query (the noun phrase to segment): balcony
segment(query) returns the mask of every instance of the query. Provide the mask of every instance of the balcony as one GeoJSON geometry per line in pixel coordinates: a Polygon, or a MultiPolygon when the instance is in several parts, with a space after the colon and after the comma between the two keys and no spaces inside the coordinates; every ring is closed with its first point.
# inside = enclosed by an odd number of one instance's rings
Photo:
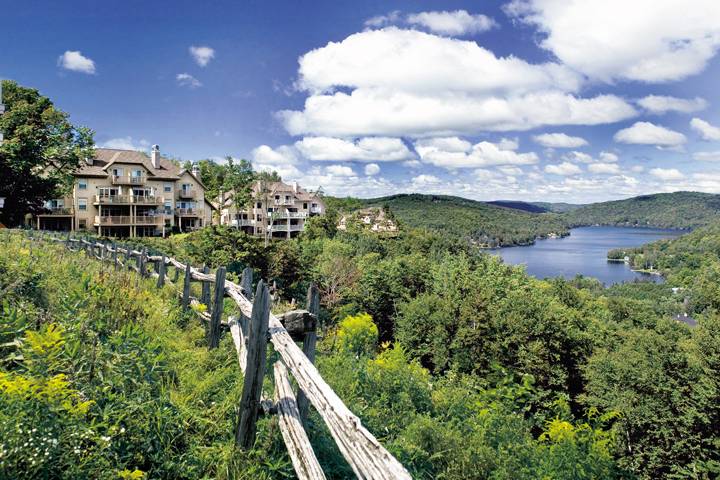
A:
{"type": "Polygon", "coordinates": [[[322,209],[319,207],[311,207],[310,209],[310,213],[313,214],[320,214],[322,213],[322,209]]]}
{"type": "Polygon", "coordinates": [[[74,209],[71,207],[50,207],[45,209],[47,210],[39,215],[41,216],[70,216],[74,215],[74,209]]]}
{"type": "Polygon", "coordinates": [[[291,199],[275,199],[274,201],[274,205],[293,206],[295,202],[294,198],[289,198],[291,199]]]}
{"type": "Polygon", "coordinates": [[[235,227],[254,226],[255,226],[255,220],[249,219],[233,219],[231,222],[231,226],[235,227]]]}
{"type": "Polygon", "coordinates": [[[142,225],[161,225],[164,221],[162,215],[149,215],[147,216],[95,216],[95,225],[108,226],[119,226],[142,225]]]}
{"type": "Polygon", "coordinates": [[[200,216],[200,210],[196,208],[176,208],[175,211],[176,215],[182,217],[196,217],[200,216]]]}
{"type": "Polygon", "coordinates": [[[179,198],[184,199],[194,199],[196,195],[196,193],[195,189],[191,188],[182,188],[178,190],[178,192],[179,198]]]}
{"type": "Polygon", "coordinates": [[[146,175],[139,176],[123,175],[121,176],[112,176],[112,185],[144,185],[146,181],[146,175]]]}
{"type": "Polygon", "coordinates": [[[104,205],[127,205],[131,204],[140,205],[160,205],[164,203],[164,197],[146,196],[122,195],[95,195],[94,199],[94,203],[104,205]]]}
{"type": "Polygon", "coordinates": [[[308,214],[305,212],[272,212],[272,218],[279,219],[302,219],[306,218],[308,214]]]}

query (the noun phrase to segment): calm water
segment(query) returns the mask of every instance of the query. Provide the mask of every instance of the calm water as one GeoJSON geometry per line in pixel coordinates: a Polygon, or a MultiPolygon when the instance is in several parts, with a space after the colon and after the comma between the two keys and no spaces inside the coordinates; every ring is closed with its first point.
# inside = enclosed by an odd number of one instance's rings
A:
{"type": "Polygon", "coordinates": [[[501,256],[507,264],[525,264],[528,273],[539,278],[562,276],[566,278],[572,278],[579,274],[596,278],[607,285],[640,278],[659,282],[662,277],[634,272],[622,262],[607,262],[607,252],[614,248],[638,246],[661,239],[676,237],[686,232],[670,230],[621,227],[583,227],[572,229],[570,236],[560,239],[552,239],[538,240],[534,245],[528,246],[503,248],[492,252],[501,256]]]}

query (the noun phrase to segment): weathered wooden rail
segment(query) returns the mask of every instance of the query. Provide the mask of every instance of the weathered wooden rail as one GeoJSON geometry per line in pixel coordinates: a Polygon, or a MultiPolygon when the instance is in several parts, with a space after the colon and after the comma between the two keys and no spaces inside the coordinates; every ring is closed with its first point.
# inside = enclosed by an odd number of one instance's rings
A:
{"type": "MultiPolygon", "coordinates": [[[[181,305],[184,310],[192,309],[206,325],[208,348],[217,348],[223,330],[229,330],[236,350],[244,381],[235,436],[238,447],[248,449],[254,445],[257,419],[260,413],[277,415],[281,433],[297,475],[300,479],[325,479],[324,474],[313,451],[303,425],[307,416],[309,403],[314,407],[327,426],[340,451],[359,479],[411,479],[409,472],[378,441],[361,423],[323,379],[314,365],[316,338],[316,321],[319,310],[318,290],[313,285],[308,289],[307,310],[296,310],[277,317],[270,312],[270,293],[264,281],[259,280],[253,296],[253,271],[245,268],[240,285],[227,280],[225,267],[220,267],[212,274],[207,267],[197,268],[162,254],[151,255],[146,248],[140,249],[95,239],[59,235],[53,232],[19,231],[32,241],[62,241],[69,250],[86,252],[87,256],[112,264],[113,268],[133,270],[140,276],[157,278],[156,287],[161,288],[168,284],[181,288],[181,305]],[[261,392],[265,370],[268,338],[281,359],[273,365],[275,392],[271,401],[261,392]],[[238,310],[237,315],[222,321],[225,297],[231,297],[238,310]],[[200,299],[191,296],[192,282],[202,282],[200,299]],[[297,397],[292,391],[288,371],[295,379],[299,387],[297,397]],[[303,341],[303,348],[298,347],[295,341],[303,341]],[[173,278],[169,274],[169,267],[175,270],[173,278]]],[[[11,234],[18,232],[5,230],[11,234]]]]}

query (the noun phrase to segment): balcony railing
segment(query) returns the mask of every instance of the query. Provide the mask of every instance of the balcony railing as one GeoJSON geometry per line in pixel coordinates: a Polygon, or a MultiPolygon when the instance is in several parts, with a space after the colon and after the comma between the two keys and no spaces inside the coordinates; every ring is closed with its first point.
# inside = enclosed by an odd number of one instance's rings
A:
{"type": "Polygon", "coordinates": [[[295,202],[293,198],[289,198],[291,199],[275,199],[274,202],[275,205],[294,205],[295,202]]]}
{"type": "Polygon", "coordinates": [[[163,223],[163,217],[160,215],[150,215],[148,216],[95,216],[95,225],[112,226],[143,225],[158,225],[163,223]]]}
{"type": "Polygon", "coordinates": [[[176,208],[175,211],[177,216],[198,216],[201,214],[200,213],[199,209],[195,208],[176,208]]]}
{"type": "Polygon", "coordinates": [[[117,176],[113,175],[112,178],[112,185],[141,185],[145,184],[146,180],[146,175],[137,176],[125,175],[117,176]]]}
{"type": "Polygon", "coordinates": [[[235,227],[250,226],[254,226],[256,222],[254,221],[256,220],[248,219],[233,219],[231,222],[231,226],[235,227]]]}
{"type": "Polygon", "coordinates": [[[321,208],[319,207],[311,207],[310,209],[310,213],[317,214],[321,214],[322,212],[321,208]]]}
{"type": "Polygon", "coordinates": [[[163,197],[148,196],[126,195],[95,195],[95,203],[104,205],[111,204],[128,204],[151,205],[160,205],[165,202],[163,197]]]}
{"type": "Polygon", "coordinates": [[[271,217],[278,219],[299,219],[306,218],[308,214],[305,212],[273,212],[271,217]]]}
{"type": "Polygon", "coordinates": [[[191,188],[180,188],[182,189],[178,190],[179,198],[186,199],[194,199],[196,193],[195,189],[191,188]]]}
{"type": "Polygon", "coordinates": [[[48,207],[41,215],[64,216],[70,216],[74,214],[74,209],[71,207],[48,207]]]}

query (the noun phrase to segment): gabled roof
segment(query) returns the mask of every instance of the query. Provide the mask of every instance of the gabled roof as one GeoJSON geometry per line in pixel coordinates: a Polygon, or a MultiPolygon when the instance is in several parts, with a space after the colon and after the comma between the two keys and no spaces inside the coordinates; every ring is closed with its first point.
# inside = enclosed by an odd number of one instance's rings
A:
{"type": "Polygon", "coordinates": [[[80,177],[87,176],[106,177],[108,174],[108,168],[117,163],[122,164],[132,164],[141,165],[150,173],[148,174],[156,179],[178,180],[183,170],[174,163],[166,158],[160,157],[159,168],[153,167],[150,157],[143,152],[129,150],[97,148],[93,160],[93,165],[83,163],[74,175],[80,177]]]}

